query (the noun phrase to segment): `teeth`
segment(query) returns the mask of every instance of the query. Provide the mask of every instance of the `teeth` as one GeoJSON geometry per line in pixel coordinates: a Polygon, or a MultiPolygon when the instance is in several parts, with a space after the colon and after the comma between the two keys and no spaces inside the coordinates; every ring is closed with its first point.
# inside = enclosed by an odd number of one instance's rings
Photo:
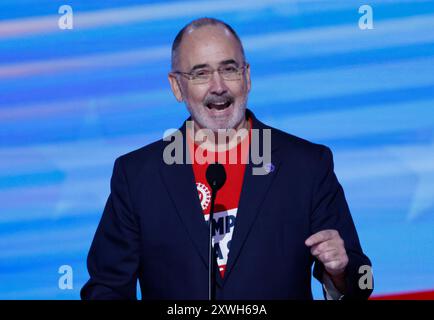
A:
{"type": "Polygon", "coordinates": [[[214,103],[210,103],[206,105],[206,106],[211,109],[215,108],[219,110],[223,107],[231,105],[230,104],[230,102],[228,101],[224,102],[214,103]]]}

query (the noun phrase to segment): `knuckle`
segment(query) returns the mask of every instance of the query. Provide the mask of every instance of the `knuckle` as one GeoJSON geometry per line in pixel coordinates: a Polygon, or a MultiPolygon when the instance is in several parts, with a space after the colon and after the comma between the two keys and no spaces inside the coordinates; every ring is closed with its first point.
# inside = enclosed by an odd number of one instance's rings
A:
{"type": "Polygon", "coordinates": [[[336,230],[332,229],[329,229],[328,231],[328,235],[332,237],[334,237],[336,234],[336,230]]]}
{"type": "Polygon", "coordinates": [[[338,268],[338,264],[334,261],[328,263],[328,267],[333,270],[336,270],[338,268]]]}

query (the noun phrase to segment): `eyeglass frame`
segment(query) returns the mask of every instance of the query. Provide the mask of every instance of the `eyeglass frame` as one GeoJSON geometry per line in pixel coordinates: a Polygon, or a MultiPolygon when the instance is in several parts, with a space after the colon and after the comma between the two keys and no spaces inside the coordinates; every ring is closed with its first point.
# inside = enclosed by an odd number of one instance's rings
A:
{"type": "MultiPolygon", "coordinates": [[[[210,74],[211,76],[207,81],[195,84],[204,84],[208,83],[211,79],[213,74],[217,71],[222,78],[226,81],[238,81],[241,79],[225,79],[223,75],[219,71],[225,66],[221,66],[216,69],[214,68],[213,67],[210,74]]],[[[187,80],[191,81],[195,81],[192,78],[192,72],[184,72],[177,70],[171,72],[172,74],[184,76],[187,80]]],[[[249,63],[245,62],[244,62],[242,66],[236,67],[237,68],[237,72],[241,75],[245,72],[245,69],[249,67],[249,63]]]]}

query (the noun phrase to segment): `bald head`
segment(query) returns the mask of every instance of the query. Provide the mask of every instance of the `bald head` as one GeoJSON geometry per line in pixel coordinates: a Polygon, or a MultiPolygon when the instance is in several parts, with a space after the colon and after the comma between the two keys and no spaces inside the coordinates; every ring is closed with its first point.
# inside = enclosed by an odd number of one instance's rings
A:
{"type": "Polygon", "coordinates": [[[180,30],[172,44],[172,54],[171,58],[172,70],[177,70],[180,66],[180,52],[182,49],[182,44],[184,39],[189,36],[192,35],[195,30],[207,27],[208,29],[213,27],[224,30],[228,37],[233,37],[235,40],[241,53],[243,61],[245,60],[245,56],[243,47],[240,39],[232,27],[220,20],[212,18],[200,18],[190,22],[180,30]]]}

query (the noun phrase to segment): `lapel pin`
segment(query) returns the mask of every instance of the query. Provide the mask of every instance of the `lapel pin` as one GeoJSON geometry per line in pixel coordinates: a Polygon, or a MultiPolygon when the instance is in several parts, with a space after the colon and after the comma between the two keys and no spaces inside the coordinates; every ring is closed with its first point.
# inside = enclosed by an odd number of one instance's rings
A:
{"type": "Polygon", "coordinates": [[[265,171],[268,173],[274,172],[275,168],[275,166],[271,163],[267,163],[265,166],[265,171]]]}

